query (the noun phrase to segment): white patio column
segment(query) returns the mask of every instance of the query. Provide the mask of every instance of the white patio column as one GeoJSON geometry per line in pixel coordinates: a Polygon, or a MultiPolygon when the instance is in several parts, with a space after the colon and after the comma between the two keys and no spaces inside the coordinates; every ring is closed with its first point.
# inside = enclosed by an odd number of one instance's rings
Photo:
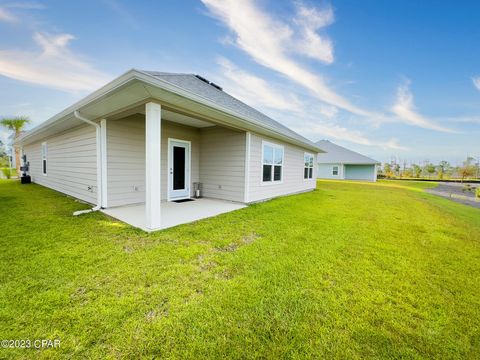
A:
{"type": "Polygon", "coordinates": [[[107,170],[108,166],[107,161],[108,161],[107,156],[107,120],[103,118],[100,122],[101,130],[100,128],[101,142],[100,140],[101,146],[101,185],[102,189],[101,193],[102,195],[101,204],[102,208],[108,208],[108,201],[107,197],[108,191],[107,181],[108,177],[107,170]]]}
{"type": "Polygon", "coordinates": [[[152,230],[160,229],[160,222],[161,186],[161,182],[160,178],[161,174],[161,106],[156,103],[150,102],[146,104],[146,113],[145,117],[146,121],[146,177],[145,181],[146,185],[146,189],[145,193],[146,199],[145,205],[146,215],[146,228],[152,230]]]}

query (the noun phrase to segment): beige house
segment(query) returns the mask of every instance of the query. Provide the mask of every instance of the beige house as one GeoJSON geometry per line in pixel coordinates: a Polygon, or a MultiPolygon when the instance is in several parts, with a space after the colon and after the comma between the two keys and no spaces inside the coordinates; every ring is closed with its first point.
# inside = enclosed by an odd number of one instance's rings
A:
{"type": "Polygon", "coordinates": [[[155,230],[241,207],[245,204],[315,189],[316,184],[316,154],[322,151],[318,146],[275,121],[224,92],[220,87],[199,76],[191,74],[176,74],[131,70],[20,137],[16,142],[26,156],[32,181],[96,205],[92,210],[102,209],[107,213],[146,230],[155,230]],[[194,183],[201,183],[203,199],[190,202],[181,202],[194,197],[194,183]],[[190,212],[192,216],[176,222],[167,219],[180,218],[190,212]]]}

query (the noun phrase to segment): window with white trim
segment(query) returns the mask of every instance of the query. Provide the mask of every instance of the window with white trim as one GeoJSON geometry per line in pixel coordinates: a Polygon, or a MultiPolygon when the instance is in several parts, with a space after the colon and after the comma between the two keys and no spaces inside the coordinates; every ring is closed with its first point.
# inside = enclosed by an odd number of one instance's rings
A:
{"type": "Polygon", "coordinates": [[[333,166],[332,169],[332,175],[334,176],[338,176],[339,171],[339,167],[337,166],[333,166]]]}
{"type": "Polygon", "coordinates": [[[47,143],[45,142],[44,141],[41,145],[42,164],[42,173],[43,175],[47,175],[47,143]]]}
{"type": "Polygon", "coordinates": [[[281,182],[283,177],[284,150],[283,146],[265,142],[262,142],[262,183],[268,183],[281,182]]]}
{"type": "Polygon", "coordinates": [[[313,171],[314,159],[314,155],[309,153],[304,153],[304,179],[312,179],[313,177],[313,171]]]}

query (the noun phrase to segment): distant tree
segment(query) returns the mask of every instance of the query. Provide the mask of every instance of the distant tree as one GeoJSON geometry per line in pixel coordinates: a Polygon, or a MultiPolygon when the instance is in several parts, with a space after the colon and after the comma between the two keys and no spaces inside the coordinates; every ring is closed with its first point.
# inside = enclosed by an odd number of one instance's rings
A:
{"type": "Polygon", "coordinates": [[[447,161],[443,160],[439,162],[438,167],[441,168],[444,173],[447,172],[450,167],[450,163],[447,161]]]}
{"type": "Polygon", "coordinates": [[[464,163],[464,166],[471,165],[474,163],[475,160],[476,159],[470,156],[469,155],[464,163]]]}
{"type": "Polygon", "coordinates": [[[8,155],[7,154],[5,146],[3,142],[3,141],[0,140],[0,157],[4,157],[8,155]]]}
{"type": "Polygon", "coordinates": [[[437,173],[438,179],[443,180],[444,176],[444,172],[442,168],[440,167],[437,168],[437,173]]]}
{"type": "MultiPolygon", "coordinates": [[[[16,117],[5,117],[0,120],[0,125],[8,129],[14,133],[14,138],[17,139],[20,135],[25,126],[31,121],[28,117],[21,116],[16,117]]],[[[20,149],[17,147],[15,147],[15,158],[17,174],[20,174],[20,149]]]]}
{"type": "Polygon", "coordinates": [[[403,176],[408,178],[412,178],[413,176],[413,170],[410,168],[406,168],[403,172],[403,176]]]}
{"type": "Polygon", "coordinates": [[[412,164],[413,171],[415,178],[420,178],[422,172],[422,168],[418,165],[416,164],[412,164]]]}
{"type": "Polygon", "coordinates": [[[384,172],[385,177],[390,178],[391,178],[393,174],[392,173],[392,168],[390,164],[388,163],[384,163],[383,170],[383,174],[384,172]]]}
{"type": "Polygon", "coordinates": [[[397,176],[401,175],[400,174],[400,165],[396,163],[394,165],[394,171],[397,176]]]}
{"type": "Polygon", "coordinates": [[[426,173],[428,173],[429,178],[431,178],[431,175],[435,173],[435,169],[436,170],[434,165],[430,163],[429,163],[427,164],[426,164],[424,169],[426,173]]]}
{"type": "Polygon", "coordinates": [[[471,165],[467,162],[461,167],[459,167],[458,171],[459,175],[461,178],[462,182],[467,178],[473,177],[475,173],[475,167],[471,165]]]}
{"type": "Polygon", "coordinates": [[[450,168],[450,163],[447,161],[443,160],[441,161],[440,161],[437,167],[437,171],[439,179],[443,179],[444,175],[447,173],[450,168]]]}
{"type": "Polygon", "coordinates": [[[9,161],[8,160],[8,155],[4,144],[0,139],[0,167],[4,167],[8,166],[9,161]]]}

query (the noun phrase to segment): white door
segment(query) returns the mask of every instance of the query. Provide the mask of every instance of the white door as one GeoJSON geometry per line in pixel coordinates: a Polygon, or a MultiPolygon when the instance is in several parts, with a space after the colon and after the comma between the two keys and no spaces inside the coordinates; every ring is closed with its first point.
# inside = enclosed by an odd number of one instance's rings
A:
{"type": "Polygon", "coordinates": [[[175,200],[189,198],[190,196],[190,160],[191,156],[190,151],[190,142],[176,139],[168,139],[169,146],[168,155],[168,200],[175,200]]]}

